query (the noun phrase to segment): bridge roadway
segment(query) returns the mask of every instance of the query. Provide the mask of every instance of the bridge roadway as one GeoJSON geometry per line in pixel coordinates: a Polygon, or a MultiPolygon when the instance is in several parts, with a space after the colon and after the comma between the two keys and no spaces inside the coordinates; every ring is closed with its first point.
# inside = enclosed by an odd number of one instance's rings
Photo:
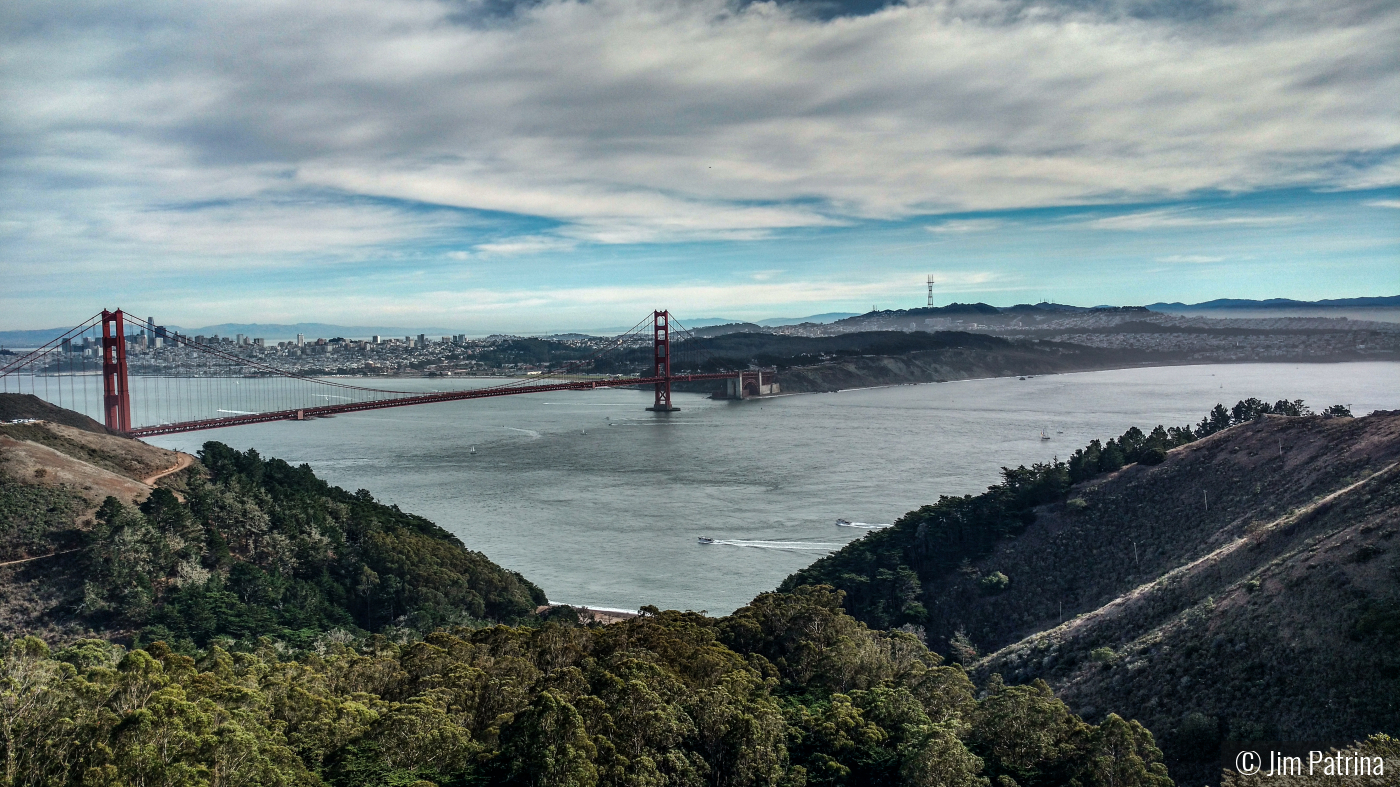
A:
{"type": "Polygon", "coordinates": [[[209,419],[162,424],[131,429],[126,434],[132,437],[141,437],[188,432],[248,424],[309,418],[345,413],[405,406],[533,393],[654,385],[658,384],[735,378],[738,372],[672,375],[668,377],[624,378],[600,380],[584,380],[538,385],[507,386],[448,392],[440,392],[365,402],[327,405],[306,408],[235,415],[209,419]]]}

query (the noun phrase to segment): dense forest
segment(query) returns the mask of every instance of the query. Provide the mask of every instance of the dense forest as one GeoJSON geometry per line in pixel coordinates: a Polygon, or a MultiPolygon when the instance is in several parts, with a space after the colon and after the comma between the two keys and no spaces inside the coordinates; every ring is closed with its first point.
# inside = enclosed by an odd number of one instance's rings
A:
{"type": "Polygon", "coordinates": [[[470,625],[477,621],[514,622],[533,617],[536,606],[547,602],[542,591],[517,574],[504,570],[430,521],[375,502],[369,491],[347,492],[318,479],[311,470],[209,441],[198,456],[208,476],[192,476],[182,502],[171,490],[157,489],[138,507],[109,498],[97,512],[84,549],[87,583],[79,613],[100,629],[134,631],[138,642],[164,641],[185,652],[205,645],[217,637],[248,641],[268,636],[297,647],[308,644],[327,631],[371,632],[393,627],[427,631],[443,625],[470,625]]]}
{"type": "Polygon", "coordinates": [[[979,692],[959,666],[945,666],[910,633],[873,631],[844,613],[840,592],[806,587],[792,594],[768,593],[726,618],[646,609],[638,619],[605,627],[553,622],[530,626],[451,627],[417,638],[321,636],[297,656],[269,637],[249,647],[218,644],[183,655],[161,641],[131,651],[102,640],[82,640],[54,649],[28,636],[8,642],[0,668],[0,734],[6,785],[339,785],[361,787],[456,785],[714,785],[718,787],[836,785],[1170,787],[1149,731],[1112,715],[1094,726],[1071,714],[1043,683],[1009,688],[996,679],[979,692]]]}

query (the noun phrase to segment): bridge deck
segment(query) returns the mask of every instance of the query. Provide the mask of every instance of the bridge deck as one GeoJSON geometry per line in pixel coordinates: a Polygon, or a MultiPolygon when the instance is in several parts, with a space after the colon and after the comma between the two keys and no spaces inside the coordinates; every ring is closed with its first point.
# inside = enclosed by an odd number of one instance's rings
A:
{"type": "Polygon", "coordinates": [[[327,405],[305,408],[235,415],[209,419],[162,424],[131,429],[126,433],[133,437],[142,437],[171,434],[274,421],[295,420],[299,417],[312,418],[343,413],[452,401],[544,392],[652,385],[668,382],[672,383],[735,378],[737,372],[675,375],[663,377],[629,378],[573,381],[549,384],[510,386],[448,392],[441,392],[366,402],[327,405]]]}

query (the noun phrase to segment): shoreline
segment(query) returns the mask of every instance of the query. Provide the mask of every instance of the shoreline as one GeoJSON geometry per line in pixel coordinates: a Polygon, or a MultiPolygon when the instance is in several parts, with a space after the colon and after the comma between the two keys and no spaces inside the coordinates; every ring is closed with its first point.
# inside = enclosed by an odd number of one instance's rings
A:
{"type": "Polygon", "coordinates": [[[561,603],[555,603],[538,606],[535,614],[540,615],[552,609],[563,608],[567,607],[574,610],[579,616],[581,623],[595,622],[607,625],[622,622],[636,618],[642,614],[638,611],[611,608],[593,607],[561,603]]]}

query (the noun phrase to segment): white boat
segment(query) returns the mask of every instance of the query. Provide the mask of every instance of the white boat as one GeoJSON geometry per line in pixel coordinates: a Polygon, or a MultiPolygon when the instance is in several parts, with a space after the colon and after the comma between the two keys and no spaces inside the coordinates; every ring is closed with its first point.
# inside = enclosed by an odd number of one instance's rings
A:
{"type": "Polygon", "coordinates": [[[1040,437],[1041,440],[1049,440],[1051,439],[1046,428],[1043,428],[1040,437]]]}
{"type": "Polygon", "coordinates": [[[469,454],[474,456],[477,452],[475,447],[474,445],[470,447],[469,454]]]}
{"type": "Polygon", "coordinates": [[[714,544],[715,540],[711,538],[705,537],[697,537],[698,543],[703,545],[714,544]]]}

